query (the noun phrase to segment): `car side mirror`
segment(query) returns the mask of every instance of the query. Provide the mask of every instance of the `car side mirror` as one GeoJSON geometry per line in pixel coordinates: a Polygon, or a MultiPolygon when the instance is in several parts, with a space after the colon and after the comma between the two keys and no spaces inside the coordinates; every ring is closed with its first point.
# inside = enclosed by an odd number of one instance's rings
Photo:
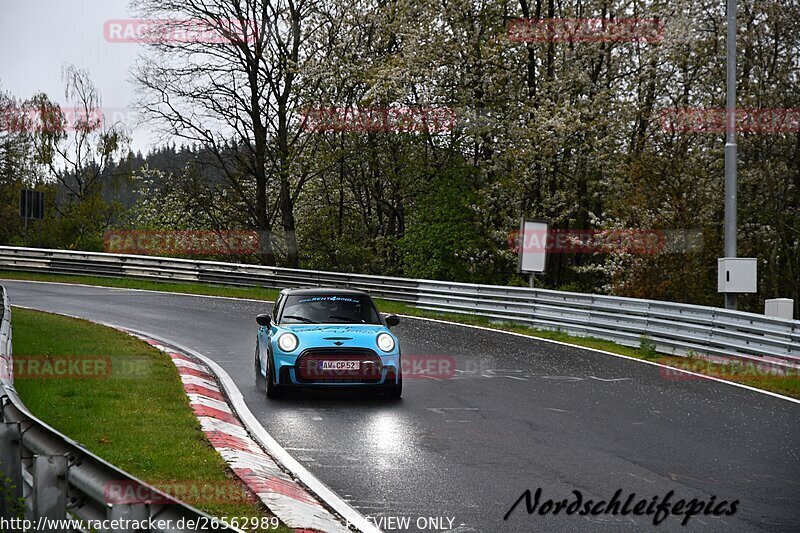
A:
{"type": "Polygon", "coordinates": [[[271,326],[271,318],[269,314],[260,314],[256,316],[256,321],[260,326],[269,327],[271,326]]]}
{"type": "Polygon", "coordinates": [[[392,314],[385,316],[385,320],[387,327],[392,327],[397,326],[400,322],[400,318],[396,315],[392,314]]]}

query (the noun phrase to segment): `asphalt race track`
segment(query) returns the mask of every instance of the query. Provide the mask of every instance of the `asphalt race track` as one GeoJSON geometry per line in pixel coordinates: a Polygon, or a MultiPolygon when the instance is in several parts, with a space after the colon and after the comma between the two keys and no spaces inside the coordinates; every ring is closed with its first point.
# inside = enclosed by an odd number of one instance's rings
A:
{"type": "Polygon", "coordinates": [[[454,531],[636,531],[640,529],[698,531],[796,531],[800,522],[800,404],[708,380],[669,378],[657,367],[589,351],[514,336],[407,318],[396,329],[405,355],[453,357],[459,371],[441,379],[405,379],[403,401],[393,402],[370,396],[302,394],[271,402],[254,385],[255,315],[270,308],[266,303],[78,286],[4,281],[12,304],[70,314],[147,331],[194,349],[217,361],[237,383],[250,409],[277,441],[326,484],[388,532],[386,518],[410,517],[411,531],[435,525],[428,517],[452,518],[454,531]],[[734,516],[697,515],[681,528],[680,517],[670,516],[654,529],[652,516],[528,514],[522,502],[505,522],[502,518],[526,489],[542,488],[542,501],[571,499],[578,490],[585,500],[608,500],[621,488],[623,501],[630,492],[647,499],[674,491],[673,500],[740,501],[734,516]]]}

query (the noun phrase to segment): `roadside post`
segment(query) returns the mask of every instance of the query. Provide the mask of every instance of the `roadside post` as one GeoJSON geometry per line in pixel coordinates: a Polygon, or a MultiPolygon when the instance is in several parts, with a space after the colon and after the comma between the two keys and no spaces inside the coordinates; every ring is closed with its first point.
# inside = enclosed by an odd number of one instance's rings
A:
{"type": "MultiPolygon", "coordinates": [[[[20,190],[20,197],[19,210],[20,216],[24,221],[24,245],[27,246],[27,228],[29,219],[43,220],[44,216],[44,192],[27,189],[20,190]]],[[[40,224],[40,246],[41,244],[41,222],[40,224]]]]}

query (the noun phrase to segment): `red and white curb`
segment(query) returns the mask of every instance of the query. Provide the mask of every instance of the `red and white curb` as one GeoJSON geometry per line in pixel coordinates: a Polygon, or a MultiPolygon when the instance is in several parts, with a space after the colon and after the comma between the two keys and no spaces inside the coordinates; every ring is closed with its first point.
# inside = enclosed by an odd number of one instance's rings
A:
{"type": "Polygon", "coordinates": [[[229,403],[215,376],[207,366],[196,358],[144,335],[131,333],[137,337],[169,355],[177,368],[192,408],[208,440],[229,465],[233,471],[283,523],[297,531],[305,532],[348,533],[352,531],[335,515],[321,504],[305,487],[279,467],[275,461],[251,436],[229,403]]]}

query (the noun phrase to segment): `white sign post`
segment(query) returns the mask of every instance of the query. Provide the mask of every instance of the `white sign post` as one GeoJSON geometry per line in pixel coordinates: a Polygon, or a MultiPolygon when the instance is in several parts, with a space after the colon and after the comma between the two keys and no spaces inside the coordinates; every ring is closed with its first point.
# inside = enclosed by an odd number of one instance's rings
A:
{"type": "Polygon", "coordinates": [[[521,223],[518,242],[519,252],[519,272],[530,274],[530,286],[534,288],[535,274],[544,272],[545,268],[547,251],[548,227],[548,223],[543,221],[529,220],[522,219],[521,223]]]}

